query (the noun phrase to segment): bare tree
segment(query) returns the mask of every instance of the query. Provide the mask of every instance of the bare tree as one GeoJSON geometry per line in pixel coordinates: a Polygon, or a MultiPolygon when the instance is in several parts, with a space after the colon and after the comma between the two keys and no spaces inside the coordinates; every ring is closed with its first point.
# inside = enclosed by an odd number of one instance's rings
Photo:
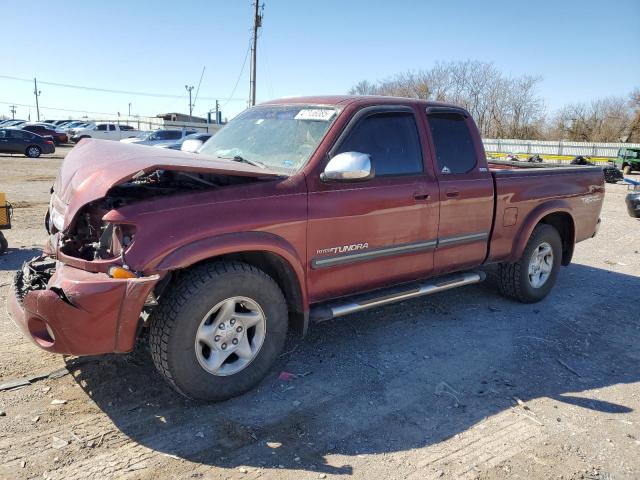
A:
{"type": "Polygon", "coordinates": [[[636,88],[630,95],[630,106],[633,112],[633,119],[630,124],[628,131],[628,136],[626,140],[627,142],[640,143],[640,87],[636,87],[636,88]]]}
{"type": "Polygon", "coordinates": [[[569,104],[561,108],[552,119],[548,135],[553,138],[580,141],[605,142],[625,142],[630,136],[630,130],[634,117],[634,113],[628,100],[622,97],[608,97],[594,100],[590,103],[579,103],[569,104]]]}
{"type": "Polygon", "coordinates": [[[466,61],[437,63],[429,70],[404,72],[374,84],[365,80],[353,87],[350,92],[356,94],[390,95],[454,103],[465,107],[475,119],[483,137],[519,137],[526,134],[530,138],[538,138],[545,112],[544,102],[537,92],[537,86],[542,78],[526,76],[515,78],[507,77],[500,73],[492,63],[468,60],[466,61]]]}
{"type": "Polygon", "coordinates": [[[547,119],[545,103],[537,90],[542,77],[525,75],[518,77],[505,76],[491,63],[470,60],[453,62],[438,62],[430,69],[418,71],[407,71],[375,83],[363,80],[351,89],[349,93],[363,95],[388,95],[454,103],[467,109],[474,118],[483,137],[490,138],[545,139],[602,142],[640,142],[640,87],[635,89],[628,98],[612,97],[597,99],[589,103],[574,103],[565,105],[547,119]]]}

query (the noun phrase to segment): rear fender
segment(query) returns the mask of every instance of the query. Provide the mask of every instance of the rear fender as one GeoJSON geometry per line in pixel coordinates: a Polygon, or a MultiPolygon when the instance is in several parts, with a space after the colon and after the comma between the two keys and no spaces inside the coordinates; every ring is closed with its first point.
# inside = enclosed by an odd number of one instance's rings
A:
{"type": "MultiPolygon", "coordinates": [[[[551,200],[540,205],[530,212],[514,238],[512,253],[509,261],[515,261],[521,258],[524,252],[527,243],[534,229],[544,217],[554,213],[565,213],[569,215],[574,225],[573,232],[573,238],[566,239],[569,246],[569,256],[573,250],[573,246],[575,243],[575,221],[571,213],[571,209],[567,202],[563,200],[551,200]]],[[[563,258],[563,264],[568,264],[563,258]]]]}

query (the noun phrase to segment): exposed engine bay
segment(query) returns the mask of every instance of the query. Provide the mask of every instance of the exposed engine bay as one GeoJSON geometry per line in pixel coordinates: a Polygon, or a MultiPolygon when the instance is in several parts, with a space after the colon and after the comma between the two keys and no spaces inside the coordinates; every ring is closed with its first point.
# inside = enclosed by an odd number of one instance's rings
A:
{"type": "Polygon", "coordinates": [[[17,297],[21,302],[27,292],[33,290],[45,290],[49,281],[55,270],[56,262],[53,258],[43,256],[32,260],[24,264],[21,270],[17,270],[14,280],[14,286],[17,297]]]}
{"type": "MultiPolygon", "coordinates": [[[[86,260],[112,259],[123,255],[126,248],[133,242],[135,235],[135,225],[114,225],[101,219],[111,210],[138,202],[155,198],[208,190],[260,181],[259,178],[208,173],[165,170],[155,170],[149,173],[140,172],[126,182],[111,188],[105,197],[85,205],[78,213],[74,221],[64,234],[60,233],[58,239],[61,251],[67,255],[86,260]]],[[[51,235],[56,231],[49,231],[51,235]]]]}

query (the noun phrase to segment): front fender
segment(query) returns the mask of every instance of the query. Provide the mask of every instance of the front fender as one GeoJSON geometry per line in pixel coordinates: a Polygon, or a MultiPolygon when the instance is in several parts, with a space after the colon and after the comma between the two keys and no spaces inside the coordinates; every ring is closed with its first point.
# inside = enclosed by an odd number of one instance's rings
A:
{"type": "Polygon", "coordinates": [[[154,265],[150,265],[147,269],[158,272],[186,268],[199,262],[224,255],[247,252],[267,252],[275,254],[283,258],[293,270],[299,283],[304,311],[308,310],[308,301],[304,263],[293,246],[281,237],[270,233],[250,231],[246,232],[231,233],[203,239],[181,246],[161,259],[154,265]]]}

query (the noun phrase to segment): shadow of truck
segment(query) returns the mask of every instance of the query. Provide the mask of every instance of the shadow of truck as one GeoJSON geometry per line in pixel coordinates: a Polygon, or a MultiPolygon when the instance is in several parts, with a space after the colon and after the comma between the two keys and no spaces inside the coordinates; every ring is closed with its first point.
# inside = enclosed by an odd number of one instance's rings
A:
{"type": "Polygon", "coordinates": [[[223,467],[252,466],[263,468],[307,469],[328,474],[351,474],[351,465],[331,466],[325,459],[330,452],[350,456],[410,450],[439,442],[465,431],[485,418],[512,407],[515,397],[523,401],[546,396],[571,405],[615,415],[631,411],[630,407],[578,396],[572,393],[640,380],[639,316],[634,306],[624,300],[624,291],[640,291],[640,278],[579,265],[562,270],[554,291],[541,303],[525,306],[500,298],[490,284],[469,287],[366,312],[313,327],[311,333],[282,358],[277,370],[268,376],[258,388],[241,397],[223,403],[206,405],[185,400],[168,388],[153,368],[146,345],[142,344],[131,355],[94,357],[93,361],[75,365],[71,359],[68,365],[88,395],[128,437],[151,449],[204,464],[223,467]],[[283,370],[304,375],[288,381],[278,380],[278,371],[283,370]]]}

